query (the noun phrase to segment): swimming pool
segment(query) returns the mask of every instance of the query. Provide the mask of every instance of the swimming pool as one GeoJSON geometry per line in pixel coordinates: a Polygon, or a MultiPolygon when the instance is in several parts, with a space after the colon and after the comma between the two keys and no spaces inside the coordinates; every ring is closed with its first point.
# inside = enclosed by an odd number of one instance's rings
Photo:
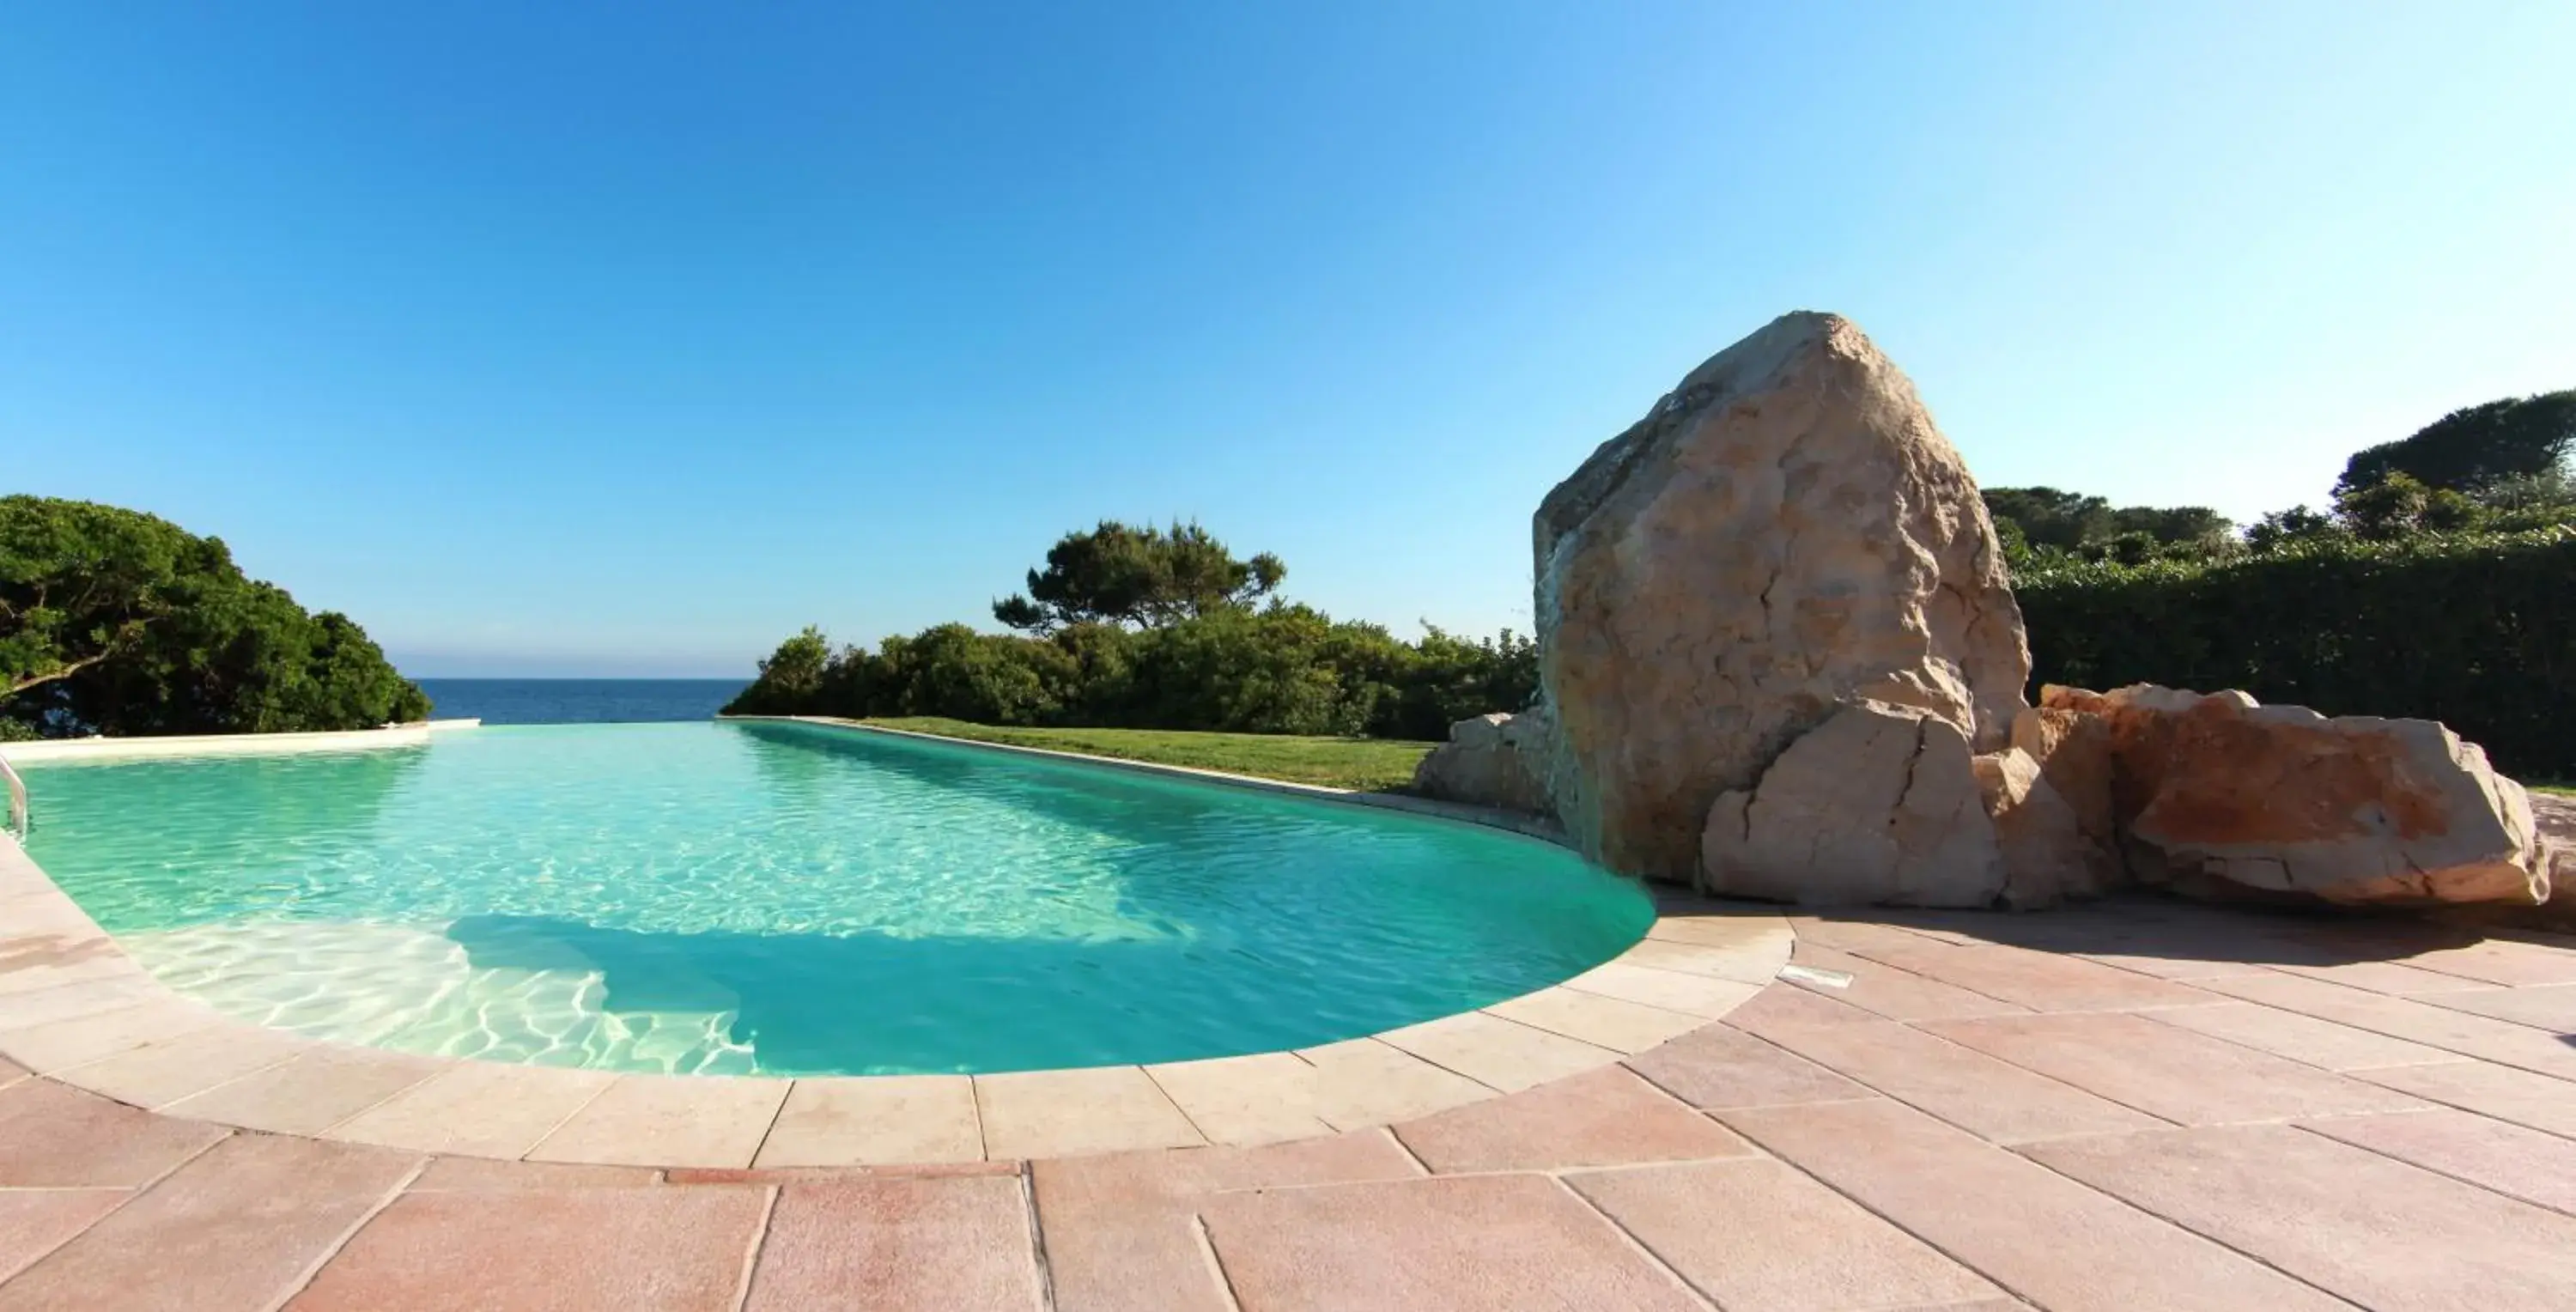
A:
{"type": "Polygon", "coordinates": [[[939,743],[786,722],[487,727],[407,749],[24,766],[39,817],[29,850],[59,885],[166,985],[241,1018],[318,1038],[449,1056],[628,1071],[784,1075],[979,1072],[1184,1060],[1310,1046],[1463,1011],[1555,983],[1620,953],[1654,921],[1648,896],[1551,845],[1508,833],[1385,811],[939,743]]]}

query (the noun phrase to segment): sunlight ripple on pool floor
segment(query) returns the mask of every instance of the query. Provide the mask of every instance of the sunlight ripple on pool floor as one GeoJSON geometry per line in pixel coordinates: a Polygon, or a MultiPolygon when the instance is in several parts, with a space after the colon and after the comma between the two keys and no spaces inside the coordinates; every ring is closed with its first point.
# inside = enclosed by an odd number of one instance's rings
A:
{"type": "Polygon", "coordinates": [[[1618,953],[1652,921],[1644,894],[1550,847],[1514,835],[1313,801],[799,724],[493,727],[391,752],[35,766],[27,772],[43,815],[32,854],[159,979],[232,1015],[319,1038],[454,1056],[636,1071],[776,1074],[980,1071],[1184,1059],[1312,1045],[1464,1010],[1558,981],[1618,953]]]}

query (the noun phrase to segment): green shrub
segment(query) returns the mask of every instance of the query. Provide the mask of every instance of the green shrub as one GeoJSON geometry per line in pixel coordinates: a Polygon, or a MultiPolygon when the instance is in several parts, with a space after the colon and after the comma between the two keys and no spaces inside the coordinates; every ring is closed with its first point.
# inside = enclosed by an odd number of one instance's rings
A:
{"type": "Polygon", "coordinates": [[[2434,718],[2483,746],[2506,772],[2560,778],[2576,771],[2576,529],[2554,526],[2516,534],[2420,535],[2377,543],[2345,534],[2282,535],[2264,549],[2213,562],[2162,560],[2137,565],[2060,559],[2025,566],[2014,581],[2033,647],[2035,682],[2105,688],[2142,681],[2207,690],[2242,688],[2263,701],[2303,704],[2324,713],[2434,718]]]}
{"type": "Polygon", "coordinates": [[[197,536],[155,516],[104,505],[23,495],[0,497],[0,714],[25,733],[130,735],[341,730],[426,718],[432,705],[419,688],[399,675],[357,623],[336,612],[308,613],[283,589],[245,577],[220,539],[197,536]]]}

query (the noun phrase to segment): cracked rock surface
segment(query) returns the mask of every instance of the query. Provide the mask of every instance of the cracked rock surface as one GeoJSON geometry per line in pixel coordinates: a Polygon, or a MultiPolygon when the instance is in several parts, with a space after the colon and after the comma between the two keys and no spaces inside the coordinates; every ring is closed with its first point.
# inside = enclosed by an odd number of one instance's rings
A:
{"type": "Polygon", "coordinates": [[[2260,706],[2242,691],[2209,695],[2142,684],[2105,694],[2051,686],[2042,693],[2042,711],[2094,718],[2104,727],[2113,764],[2108,795],[2129,875],[2197,895],[2303,895],[2338,904],[2495,902],[2535,906],[2549,898],[2551,877],[2531,799],[2518,783],[2493,771],[2482,749],[2434,721],[2353,716],[2330,718],[2298,706],[2260,706]]]}
{"type": "MultiPolygon", "coordinates": [[[[1992,526],[1972,478],[1903,375],[1853,323],[1831,314],[1787,314],[1705,363],[1547,496],[1535,517],[1536,613],[1543,696],[1555,719],[1540,773],[1569,836],[1586,855],[1619,872],[1682,883],[1705,876],[1712,891],[1807,900],[1800,870],[1870,901],[1861,884],[1878,878],[1895,891],[2001,881],[1968,753],[2003,749],[2029,674],[2029,655],[1992,526]],[[1767,779],[1810,732],[1826,726],[1924,758],[1967,807],[1954,815],[1907,791],[1836,806],[1796,799],[1828,779],[1767,779]],[[1799,855],[1807,838],[1784,828],[1766,839],[1765,810],[1831,825],[1811,857],[1799,855]],[[1727,840],[1710,814],[1722,795],[1740,797],[1750,828],[1727,840]],[[1907,823],[1870,835],[1866,826],[1902,813],[1907,823]]],[[[1800,753],[1829,775],[1852,764],[1824,758],[1825,743],[1800,753]]]]}

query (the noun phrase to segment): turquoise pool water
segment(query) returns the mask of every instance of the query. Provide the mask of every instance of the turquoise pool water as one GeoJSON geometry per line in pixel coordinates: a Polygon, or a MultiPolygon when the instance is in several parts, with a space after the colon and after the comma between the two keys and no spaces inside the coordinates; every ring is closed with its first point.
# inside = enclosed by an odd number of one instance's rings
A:
{"type": "Polygon", "coordinates": [[[986,1071],[1201,1058],[1319,1044],[1468,1009],[1556,982],[1619,953],[1652,922],[1647,896],[1550,845],[1495,831],[1368,809],[799,724],[503,726],[439,736],[430,747],[334,754],[27,766],[36,817],[31,853],[69,894],[166,983],[235,1015],[327,1039],[459,1056],[624,1070],[785,1074],[986,1071]]]}

